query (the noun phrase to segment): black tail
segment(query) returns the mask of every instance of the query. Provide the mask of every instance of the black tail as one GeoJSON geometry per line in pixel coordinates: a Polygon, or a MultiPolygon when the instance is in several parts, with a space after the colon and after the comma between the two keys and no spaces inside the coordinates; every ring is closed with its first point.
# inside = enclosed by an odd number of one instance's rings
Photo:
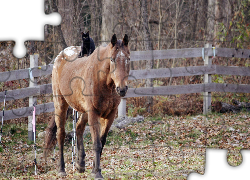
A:
{"type": "Polygon", "coordinates": [[[44,143],[44,157],[46,161],[47,159],[47,155],[51,152],[52,148],[56,145],[57,141],[56,135],[57,129],[56,123],[55,122],[55,118],[53,118],[49,123],[47,128],[46,129],[44,143]]]}

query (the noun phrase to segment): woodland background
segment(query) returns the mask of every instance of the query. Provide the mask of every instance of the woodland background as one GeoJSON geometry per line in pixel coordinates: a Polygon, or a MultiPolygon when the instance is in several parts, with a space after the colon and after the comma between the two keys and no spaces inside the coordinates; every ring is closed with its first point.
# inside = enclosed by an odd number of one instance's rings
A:
{"type": "MultiPolygon", "coordinates": [[[[60,51],[69,46],[76,45],[81,45],[81,31],[85,32],[89,31],[95,43],[96,47],[100,45],[104,42],[109,42],[112,35],[116,33],[118,38],[122,38],[126,32],[129,37],[130,51],[136,51],[204,47],[204,44],[209,43],[216,47],[237,48],[246,49],[250,49],[250,0],[140,0],[50,0],[45,0],[45,13],[59,12],[62,18],[62,23],[58,26],[45,25],[45,41],[26,41],[27,53],[25,57],[21,59],[15,58],[12,53],[14,42],[0,42],[0,72],[29,68],[29,55],[39,53],[39,65],[44,65],[48,64],[57,56],[60,51]]],[[[202,113],[202,94],[196,93],[197,94],[178,95],[161,97],[159,96],[144,98],[128,98],[127,114],[134,117],[138,114],[148,116],[180,115],[197,114],[202,113]]],[[[186,66],[198,66],[204,64],[202,58],[181,58],[179,59],[164,59],[147,61],[131,62],[131,69],[149,69],[181,67],[186,66]]],[[[138,83],[130,82],[130,87],[159,86],[193,84],[203,83],[203,76],[188,76],[190,77],[166,78],[143,80],[138,83]]],[[[212,103],[216,101],[221,101],[230,103],[232,99],[237,99],[245,102],[249,102],[249,94],[233,93],[213,93],[212,103]]],[[[250,66],[249,59],[229,58],[223,58],[213,57],[213,64],[232,66],[250,66]]],[[[233,83],[250,84],[250,77],[236,76],[230,76],[212,75],[212,81],[222,83],[233,83]]],[[[24,79],[15,81],[3,82],[0,83],[0,91],[29,87],[29,79],[24,79]]],[[[20,100],[8,101],[6,110],[28,106],[28,98],[20,100]]],[[[52,95],[42,95],[38,97],[38,104],[52,101],[52,95]]],[[[51,83],[51,76],[38,78],[38,85],[51,83]]],[[[40,115],[37,120],[47,121],[51,118],[51,114],[47,115],[40,115]]],[[[26,117],[19,120],[27,121],[26,117]]]]}

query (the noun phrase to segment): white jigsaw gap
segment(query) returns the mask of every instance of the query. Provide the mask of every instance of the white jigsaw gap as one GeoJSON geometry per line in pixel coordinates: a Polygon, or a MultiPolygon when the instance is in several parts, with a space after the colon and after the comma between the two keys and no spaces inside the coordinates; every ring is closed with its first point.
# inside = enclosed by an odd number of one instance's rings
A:
{"type": "Polygon", "coordinates": [[[64,50],[63,52],[68,56],[70,57],[71,56],[76,55],[76,53],[77,52],[73,51],[77,49],[73,46],[71,46],[65,49],[64,50]]]}
{"type": "Polygon", "coordinates": [[[54,13],[46,15],[44,11],[44,0],[7,0],[5,1],[0,1],[0,12],[1,20],[0,37],[0,41],[15,41],[16,43],[14,48],[13,53],[16,57],[21,58],[26,54],[26,49],[23,43],[28,40],[44,41],[44,28],[45,24],[56,25],[60,24],[61,20],[61,17],[59,13],[54,13]]]}
{"type": "Polygon", "coordinates": [[[237,179],[242,180],[246,180],[250,179],[249,166],[250,168],[250,151],[248,150],[242,150],[241,153],[243,158],[242,162],[239,166],[235,167],[229,165],[227,161],[227,152],[229,152],[225,149],[206,149],[206,160],[205,173],[206,174],[202,175],[195,173],[193,173],[188,176],[188,180],[220,180],[224,179],[229,180],[235,180],[237,179]]]}

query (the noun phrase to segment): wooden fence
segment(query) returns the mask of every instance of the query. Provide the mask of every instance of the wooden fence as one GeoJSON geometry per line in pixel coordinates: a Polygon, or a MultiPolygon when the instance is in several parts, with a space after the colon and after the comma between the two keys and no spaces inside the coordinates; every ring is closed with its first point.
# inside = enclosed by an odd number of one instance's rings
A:
{"type": "MultiPolygon", "coordinates": [[[[129,80],[139,79],[173,77],[200,75],[204,75],[204,83],[202,84],[179,85],[175,86],[167,86],[142,88],[144,87],[136,88],[129,88],[126,96],[122,100],[118,109],[118,115],[121,116],[126,115],[126,98],[147,96],[180,94],[199,93],[203,93],[203,113],[205,114],[209,112],[211,104],[211,92],[227,92],[250,93],[250,85],[244,84],[229,84],[211,83],[211,74],[229,75],[250,76],[250,67],[239,67],[235,66],[231,67],[225,66],[213,65],[210,57],[215,56],[220,57],[250,58],[250,49],[245,49],[213,48],[208,44],[203,48],[174,49],[164,50],[142,51],[132,51],[130,57],[131,61],[159,59],[184,58],[190,58],[203,57],[204,61],[204,66],[195,66],[185,67],[167,68],[144,70],[131,70],[130,73],[129,80]]],[[[8,120],[23,117],[32,116],[33,107],[32,106],[36,99],[34,97],[43,94],[52,94],[52,88],[51,84],[40,85],[38,86],[35,79],[38,77],[51,74],[52,72],[53,65],[42,66],[40,67],[37,66],[38,60],[38,55],[30,55],[31,64],[31,68],[13,71],[3,72],[0,73],[0,82],[12,81],[22,79],[30,79],[30,87],[26,88],[7,91],[7,96],[6,101],[21,99],[28,97],[30,97],[29,106],[17,109],[5,111],[4,120],[8,120]],[[34,78],[30,77],[31,71],[34,78]]],[[[36,115],[43,113],[54,111],[53,101],[49,103],[41,104],[36,105],[36,115]]],[[[0,102],[4,102],[4,92],[0,92],[0,102]]],[[[2,112],[0,112],[0,120],[2,117],[2,112]]],[[[31,126],[29,125],[29,132],[31,126]]]]}

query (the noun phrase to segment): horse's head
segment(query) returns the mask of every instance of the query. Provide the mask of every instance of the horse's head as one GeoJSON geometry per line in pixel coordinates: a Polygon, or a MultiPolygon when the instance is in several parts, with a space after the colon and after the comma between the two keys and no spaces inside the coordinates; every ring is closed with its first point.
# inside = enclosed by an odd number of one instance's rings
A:
{"type": "Polygon", "coordinates": [[[111,77],[115,83],[116,89],[117,94],[123,97],[125,96],[128,89],[127,82],[129,74],[130,68],[130,52],[128,46],[128,37],[125,33],[125,35],[122,41],[121,40],[117,40],[115,33],[112,37],[111,42],[111,46],[112,46],[111,50],[110,65],[110,69],[111,77]]]}

